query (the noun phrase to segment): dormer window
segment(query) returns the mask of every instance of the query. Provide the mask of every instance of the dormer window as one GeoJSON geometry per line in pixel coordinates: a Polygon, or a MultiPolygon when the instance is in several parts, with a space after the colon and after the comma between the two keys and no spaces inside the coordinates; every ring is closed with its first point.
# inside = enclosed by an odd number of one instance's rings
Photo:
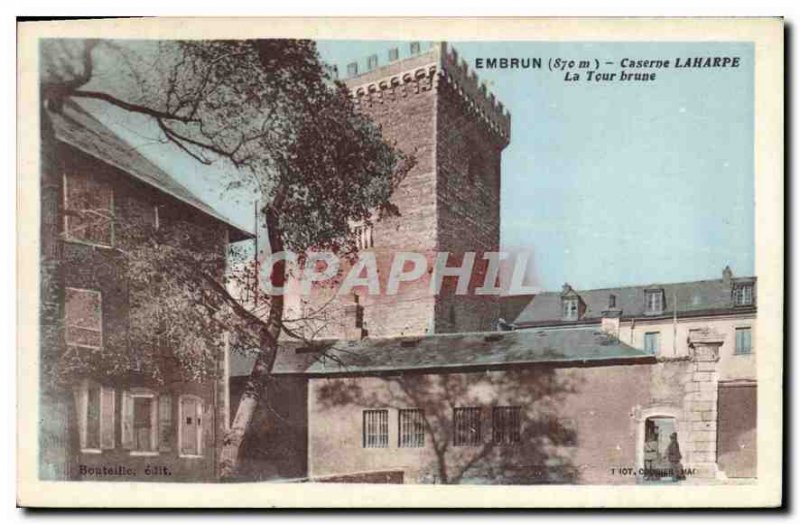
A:
{"type": "Polygon", "coordinates": [[[566,297],[562,299],[562,316],[563,320],[572,320],[570,321],[578,320],[579,314],[579,301],[578,297],[566,297]]]}
{"type": "Polygon", "coordinates": [[[651,289],[645,291],[645,314],[653,315],[656,314],[660,314],[665,310],[664,301],[664,293],[662,289],[651,289]]]}
{"type": "Polygon", "coordinates": [[[575,292],[569,284],[565,283],[562,288],[561,298],[562,314],[562,320],[569,321],[574,321],[578,320],[583,312],[580,296],[575,292]]]}
{"type": "Polygon", "coordinates": [[[734,285],[733,294],[734,306],[752,306],[754,302],[753,284],[749,282],[747,283],[741,283],[734,285]]]}

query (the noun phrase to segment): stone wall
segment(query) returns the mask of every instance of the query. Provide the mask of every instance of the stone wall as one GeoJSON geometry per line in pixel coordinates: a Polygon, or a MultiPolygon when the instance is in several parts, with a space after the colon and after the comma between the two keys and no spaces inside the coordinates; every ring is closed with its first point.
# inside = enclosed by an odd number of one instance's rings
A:
{"type": "Polygon", "coordinates": [[[717,411],[719,347],[722,343],[723,337],[712,331],[695,331],[690,342],[690,354],[679,358],[662,358],[650,368],[650,386],[636,413],[637,429],[637,469],[644,468],[644,440],[645,424],[648,418],[670,418],[674,421],[682,456],[681,465],[691,472],[686,476],[690,480],[714,479],[718,476],[716,449],[717,441],[717,411]]]}
{"type": "Polygon", "coordinates": [[[719,349],[725,339],[718,333],[710,331],[695,332],[690,339],[690,345],[692,352],[692,361],[690,377],[686,384],[685,410],[691,425],[688,437],[688,446],[686,458],[691,467],[696,468],[695,476],[713,478],[717,476],[717,462],[718,398],[718,373],[719,349]]]}
{"type": "MultiPolygon", "coordinates": [[[[422,253],[428,261],[429,272],[415,282],[401,284],[399,295],[369,296],[359,288],[359,304],[363,306],[365,327],[368,336],[422,335],[431,333],[490,330],[499,316],[499,300],[493,296],[475,296],[472,291],[483,284],[483,252],[499,250],[500,193],[500,154],[509,141],[510,117],[460,61],[444,46],[435,46],[430,51],[347,80],[359,110],[370,116],[381,129],[386,139],[415,159],[416,164],[391,197],[401,215],[376,221],[371,236],[383,287],[387,280],[393,256],[402,250],[422,253]],[[473,283],[467,296],[454,296],[455,278],[445,278],[442,294],[434,298],[430,292],[431,273],[437,251],[454,253],[448,265],[459,266],[463,252],[477,252],[473,283]]],[[[317,336],[342,337],[348,328],[343,309],[353,298],[333,299],[331,289],[317,288],[308,303],[311,312],[324,307],[329,311],[317,336]]]]}
{"type": "Polygon", "coordinates": [[[476,252],[474,278],[466,295],[454,295],[456,278],[446,279],[436,305],[435,331],[439,333],[493,330],[499,315],[499,297],[492,295],[479,296],[474,294],[474,289],[483,285],[486,263],[482,258],[484,252],[498,251],[500,239],[500,182],[501,152],[507,143],[489,128],[486,122],[472,111],[470,102],[463,97],[457,87],[443,78],[439,82],[437,110],[437,214],[438,246],[440,251],[449,252],[454,260],[449,265],[457,266],[464,252],[476,252]]]}
{"type": "Polygon", "coordinates": [[[535,366],[515,370],[441,374],[401,374],[391,377],[311,378],[309,389],[309,476],[342,475],[361,471],[403,470],[406,483],[503,483],[526,484],[553,483],[626,484],[635,483],[637,477],[620,472],[625,468],[633,470],[636,451],[636,431],[635,414],[642,399],[647,397],[650,380],[650,364],[567,367],[535,366]],[[493,445],[493,410],[494,406],[519,406],[522,420],[520,438],[515,445],[493,445]],[[468,446],[454,445],[453,428],[453,407],[481,407],[480,444],[468,446]],[[418,447],[401,447],[398,439],[399,409],[423,409],[426,421],[424,445],[418,447]],[[364,409],[386,409],[388,413],[388,445],[380,448],[365,448],[361,439],[364,409]]]}

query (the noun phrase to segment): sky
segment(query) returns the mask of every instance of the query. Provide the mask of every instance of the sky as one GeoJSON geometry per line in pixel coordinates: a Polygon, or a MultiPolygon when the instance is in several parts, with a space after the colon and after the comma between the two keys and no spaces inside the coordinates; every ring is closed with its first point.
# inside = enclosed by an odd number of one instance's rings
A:
{"type": "MultiPolygon", "coordinates": [[[[538,286],[553,291],[566,282],[583,289],[613,286],[719,278],[726,264],[738,275],[752,275],[754,270],[753,50],[751,43],[596,43],[548,42],[452,42],[472,70],[478,57],[541,57],[546,68],[549,58],[615,60],[623,59],[669,59],[700,56],[740,56],[742,61],[738,69],[670,69],[657,71],[656,81],[645,83],[613,83],[565,82],[562,74],[546,70],[475,70],[512,114],[511,141],[501,160],[501,249],[532,248],[538,286]]],[[[388,48],[397,46],[407,55],[408,43],[327,41],[318,44],[322,57],[346,73],[346,63],[358,60],[362,72],[368,55],[375,53],[384,64],[388,48]]]]}
{"type": "MultiPolygon", "coordinates": [[[[512,114],[511,142],[503,153],[501,169],[501,250],[532,249],[535,284],[542,289],[557,290],[565,281],[578,289],[720,278],[723,267],[729,264],[736,275],[753,275],[754,263],[753,47],[748,43],[456,42],[452,43],[472,69],[478,57],[542,57],[545,69],[479,70],[478,75],[512,114]],[[548,58],[589,59],[617,62],[622,59],[671,59],[698,56],[739,56],[742,64],[736,69],[656,69],[657,80],[644,83],[564,82],[564,73],[547,71],[548,58]]],[[[97,107],[104,119],[145,154],[238,224],[253,223],[252,197],[224,191],[218,182],[221,167],[209,169],[154,139],[146,122],[97,107]]],[[[344,73],[348,62],[357,61],[363,72],[368,54],[377,54],[384,65],[389,47],[400,47],[402,58],[408,55],[408,42],[360,41],[320,41],[318,45],[322,58],[344,73]]]]}

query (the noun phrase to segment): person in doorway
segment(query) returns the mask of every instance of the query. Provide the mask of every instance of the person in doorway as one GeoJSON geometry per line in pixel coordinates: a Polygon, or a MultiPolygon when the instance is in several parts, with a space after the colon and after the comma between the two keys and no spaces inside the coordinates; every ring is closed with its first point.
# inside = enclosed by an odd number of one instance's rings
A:
{"type": "Polygon", "coordinates": [[[681,460],[682,456],[680,450],[677,438],[677,433],[673,432],[670,436],[670,442],[667,449],[667,457],[671,468],[673,481],[676,482],[685,478],[682,471],[681,460]]]}

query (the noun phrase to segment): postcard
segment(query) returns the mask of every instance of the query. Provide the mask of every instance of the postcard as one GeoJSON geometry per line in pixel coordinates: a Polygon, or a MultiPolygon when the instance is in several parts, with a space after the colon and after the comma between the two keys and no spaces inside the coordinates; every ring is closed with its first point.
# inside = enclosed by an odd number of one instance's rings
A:
{"type": "Polygon", "coordinates": [[[782,504],[783,256],[783,21],[779,19],[153,19],[19,22],[18,103],[18,505],[29,507],[480,507],[774,507],[782,504]]]}

